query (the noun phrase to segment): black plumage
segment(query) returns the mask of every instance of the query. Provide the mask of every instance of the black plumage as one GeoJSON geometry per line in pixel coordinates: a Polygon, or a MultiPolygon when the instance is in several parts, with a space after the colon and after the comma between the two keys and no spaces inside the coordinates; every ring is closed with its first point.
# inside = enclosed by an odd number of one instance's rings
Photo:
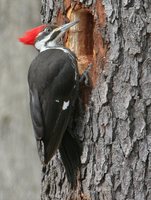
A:
{"type": "Polygon", "coordinates": [[[43,164],[47,164],[54,154],[58,148],[60,148],[60,152],[67,171],[68,178],[73,186],[75,169],[79,166],[80,162],[80,156],[82,151],[79,144],[70,134],[67,129],[73,108],[78,95],[79,85],[79,76],[77,67],[77,63],[75,55],[69,50],[65,49],[59,49],[55,48],[46,50],[40,53],[33,61],[30,67],[28,75],[28,79],[30,92],[30,106],[31,114],[35,135],[37,141],[38,151],[40,158],[43,164]],[[77,155],[77,164],[74,155],[78,154],[77,155]],[[73,152],[72,149],[72,143],[73,145],[73,152]],[[77,148],[77,154],[75,152],[77,148]]]}
{"type": "Polygon", "coordinates": [[[28,76],[30,99],[30,106],[31,116],[35,134],[40,159],[44,166],[48,164],[48,163],[55,153],[58,148],[63,162],[66,169],[67,177],[72,187],[76,186],[77,169],[80,168],[80,157],[82,153],[82,147],[78,138],[74,136],[77,135],[76,130],[77,116],[79,116],[79,103],[78,99],[79,91],[79,75],[77,65],[77,60],[75,54],[68,49],[60,45],[61,37],[72,27],[78,24],[79,19],[57,27],[51,24],[44,24],[29,30],[25,32],[23,36],[19,38],[19,41],[27,45],[33,45],[39,52],[38,56],[32,61],[29,71],[28,76]]]}

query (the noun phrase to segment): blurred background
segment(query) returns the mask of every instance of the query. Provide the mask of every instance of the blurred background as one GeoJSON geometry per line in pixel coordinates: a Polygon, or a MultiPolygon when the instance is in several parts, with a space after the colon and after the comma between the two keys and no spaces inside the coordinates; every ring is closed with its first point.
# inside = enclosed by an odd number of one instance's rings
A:
{"type": "Polygon", "coordinates": [[[41,167],[37,152],[36,144],[30,118],[27,77],[28,69],[32,60],[37,54],[36,50],[30,46],[25,46],[18,42],[17,38],[22,35],[24,31],[40,24],[40,1],[34,0],[0,0],[0,200],[36,200],[40,199],[41,167]]]}

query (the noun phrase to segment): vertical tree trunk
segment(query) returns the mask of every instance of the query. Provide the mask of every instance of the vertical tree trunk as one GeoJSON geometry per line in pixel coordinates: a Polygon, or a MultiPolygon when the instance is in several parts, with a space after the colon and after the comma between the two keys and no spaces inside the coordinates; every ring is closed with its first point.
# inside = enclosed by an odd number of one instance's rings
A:
{"type": "MultiPolygon", "coordinates": [[[[41,198],[44,200],[49,199],[59,199],[63,200],[67,199],[104,200],[123,200],[127,199],[143,200],[147,200],[151,199],[151,119],[151,40],[150,35],[151,29],[150,18],[151,4],[146,0],[129,1],[125,0],[117,1],[105,1],[97,0],[76,1],[64,0],[66,1],[42,0],[42,6],[41,13],[43,22],[57,21],[57,23],[64,23],[68,18],[72,20],[79,17],[82,24],[81,29],[84,33],[81,41],[79,32],[75,33],[78,39],[74,42],[72,33],[69,33],[66,43],[78,55],[80,71],[83,71],[84,65],[90,62],[94,63],[93,69],[91,73],[91,78],[93,89],[83,118],[78,128],[78,133],[82,139],[84,148],[81,160],[82,164],[81,170],[79,173],[77,189],[75,191],[71,191],[59,153],[54,156],[47,167],[43,169],[42,188],[41,198]],[[85,47],[79,46],[84,39],[85,47]],[[92,51],[88,51],[91,47],[92,51]]],[[[84,102],[87,98],[87,94],[83,88],[85,95],[84,102]]]]}

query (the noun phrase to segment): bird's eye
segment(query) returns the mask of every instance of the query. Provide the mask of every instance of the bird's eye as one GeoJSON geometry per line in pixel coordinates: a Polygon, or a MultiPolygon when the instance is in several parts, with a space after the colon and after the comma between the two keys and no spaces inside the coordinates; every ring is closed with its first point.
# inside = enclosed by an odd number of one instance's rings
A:
{"type": "Polygon", "coordinates": [[[48,33],[52,32],[51,31],[49,27],[47,27],[46,29],[45,27],[45,32],[48,33]]]}

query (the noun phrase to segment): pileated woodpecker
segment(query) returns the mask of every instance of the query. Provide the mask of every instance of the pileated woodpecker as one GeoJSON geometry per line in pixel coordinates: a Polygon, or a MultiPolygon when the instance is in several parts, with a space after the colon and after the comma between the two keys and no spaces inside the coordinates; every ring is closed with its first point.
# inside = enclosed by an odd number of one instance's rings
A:
{"type": "Polygon", "coordinates": [[[81,145],[79,143],[76,138],[73,137],[68,128],[73,109],[74,109],[75,102],[78,96],[79,84],[79,75],[77,66],[77,62],[75,54],[68,49],[63,46],[59,45],[59,41],[62,35],[71,27],[78,23],[80,21],[74,21],[58,27],[53,26],[49,25],[42,25],[33,29],[27,31],[23,37],[19,38],[20,42],[29,45],[34,45],[39,52],[38,56],[32,62],[29,70],[28,77],[30,97],[30,106],[31,116],[37,143],[38,151],[41,162],[45,165],[48,163],[55,153],[58,148],[59,148],[62,159],[66,169],[68,179],[72,186],[75,184],[75,178],[77,171],[77,169],[80,165],[80,158],[82,151],[81,145]]]}

